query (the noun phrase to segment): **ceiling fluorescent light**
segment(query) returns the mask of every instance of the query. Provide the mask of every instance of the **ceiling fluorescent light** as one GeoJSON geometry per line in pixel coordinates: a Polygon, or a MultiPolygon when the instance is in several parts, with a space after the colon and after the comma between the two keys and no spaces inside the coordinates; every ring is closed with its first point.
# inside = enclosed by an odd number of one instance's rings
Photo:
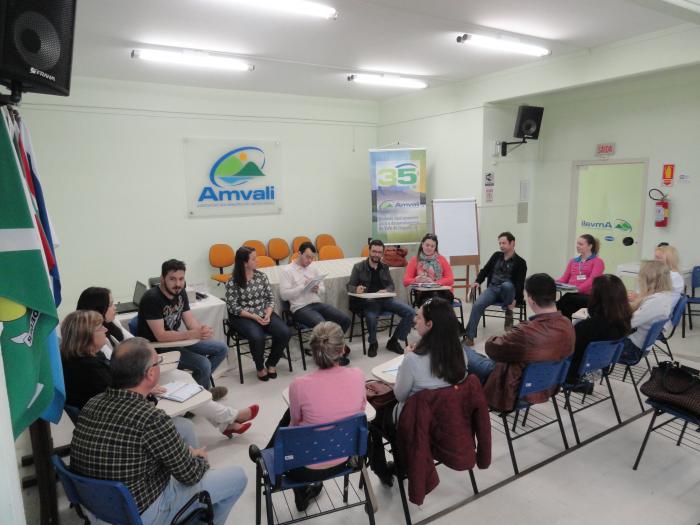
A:
{"type": "Polygon", "coordinates": [[[133,49],[131,55],[132,58],[138,58],[143,60],[189,66],[194,67],[239,71],[254,71],[254,66],[236,58],[218,54],[213,54],[205,51],[183,50],[133,49]]]}
{"type": "Polygon", "coordinates": [[[396,76],[365,74],[352,74],[347,77],[348,81],[356,82],[362,84],[392,87],[408,88],[415,89],[422,89],[427,87],[427,83],[421,80],[396,76]]]}
{"type": "Polygon", "coordinates": [[[329,19],[336,19],[339,15],[335,8],[318,3],[306,0],[230,0],[235,3],[247,5],[252,7],[308,16],[329,19]]]}
{"type": "Polygon", "coordinates": [[[457,42],[468,44],[484,48],[529,55],[539,57],[549,55],[551,51],[542,47],[523,43],[515,40],[511,40],[503,37],[499,38],[490,37],[472,34],[465,34],[457,36],[457,42]]]}
{"type": "Polygon", "coordinates": [[[700,13],[700,0],[662,0],[663,2],[677,6],[683,8],[696,12],[700,13]]]}

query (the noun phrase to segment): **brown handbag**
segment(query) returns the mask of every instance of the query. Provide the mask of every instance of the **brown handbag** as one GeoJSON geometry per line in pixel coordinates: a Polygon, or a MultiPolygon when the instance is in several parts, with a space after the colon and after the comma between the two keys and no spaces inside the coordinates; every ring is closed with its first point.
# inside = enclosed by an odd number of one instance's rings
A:
{"type": "Polygon", "coordinates": [[[391,267],[404,267],[408,265],[406,258],[408,251],[407,249],[398,247],[393,247],[389,246],[391,247],[386,247],[382,260],[383,263],[391,267]]]}
{"type": "Polygon", "coordinates": [[[373,379],[366,381],[366,396],[367,400],[374,408],[378,410],[396,403],[396,398],[394,394],[392,386],[382,381],[373,379]]]}
{"type": "Polygon", "coordinates": [[[650,380],[641,385],[640,391],[652,400],[671,405],[690,413],[700,418],[700,381],[699,372],[692,368],[681,365],[677,362],[665,361],[652,369],[650,380]]]}

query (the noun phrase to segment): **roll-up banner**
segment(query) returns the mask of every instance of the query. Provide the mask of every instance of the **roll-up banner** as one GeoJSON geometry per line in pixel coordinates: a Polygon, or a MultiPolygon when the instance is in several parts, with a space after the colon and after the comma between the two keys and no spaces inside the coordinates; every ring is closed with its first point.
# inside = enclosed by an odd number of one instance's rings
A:
{"type": "Polygon", "coordinates": [[[427,231],[426,188],[426,148],[403,148],[401,149],[380,149],[370,150],[370,173],[372,196],[372,237],[379,239],[388,244],[401,244],[418,243],[427,231]]]}

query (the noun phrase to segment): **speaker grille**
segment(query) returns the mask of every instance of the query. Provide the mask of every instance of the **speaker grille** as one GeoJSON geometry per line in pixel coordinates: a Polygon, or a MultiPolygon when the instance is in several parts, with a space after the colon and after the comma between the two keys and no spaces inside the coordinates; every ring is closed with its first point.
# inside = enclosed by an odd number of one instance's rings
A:
{"type": "Polygon", "coordinates": [[[13,25],[14,45],[20,56],[30,65],[42,71],[50,70],[56,66],[61,56],[61,45],[57,31],[48,19],[39,13],[29,11],[21,14],[15,21],[13,25]]]}

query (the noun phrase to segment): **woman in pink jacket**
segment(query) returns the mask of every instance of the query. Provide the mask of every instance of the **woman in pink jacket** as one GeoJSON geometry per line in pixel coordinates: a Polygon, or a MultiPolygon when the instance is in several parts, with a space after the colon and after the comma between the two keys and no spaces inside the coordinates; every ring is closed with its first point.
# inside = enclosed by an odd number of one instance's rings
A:
{"type": "Polygon", "coordinates": [[[599,256],[599,240],[589,234],[583,234],[576,240],[576,248],[578,256],[570,260],[564,273],[556,282],[576,287],[577,291],[564,294],[557,303],[557,307],[563,315],[569,318],[578,310],[587,306],[594,278],[603,274],[605,269],[605,263],[599,256]]]}
{"type": "Polygon", "coordinates": [[[414,306],[419,307],[430,297],[438,296],[452,302],[454,297],[451,288],[454,282],[453,272],[447,259],[438,253],[438,240],[435,234],[427,233],[421,241],[418,254],[410,259],[403,280],[404,287],[425,285],[434,286],[448,286],[451,290],[433,290],[425,289],[419,290],[414,288],[414,306]]]}

